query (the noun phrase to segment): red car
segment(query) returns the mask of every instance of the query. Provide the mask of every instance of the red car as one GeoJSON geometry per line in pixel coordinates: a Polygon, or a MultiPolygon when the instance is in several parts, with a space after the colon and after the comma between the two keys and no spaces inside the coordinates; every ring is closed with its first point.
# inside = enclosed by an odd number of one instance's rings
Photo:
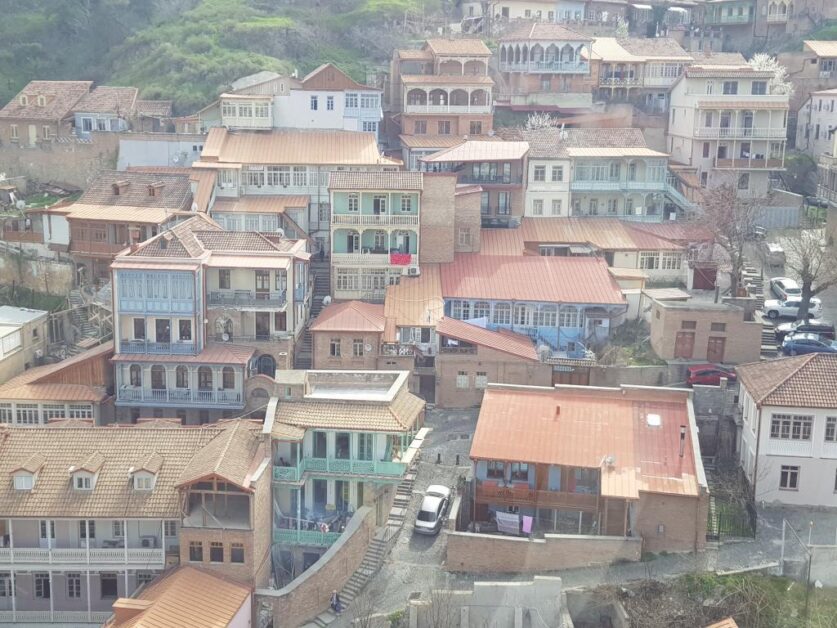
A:
{"type": "Polygon", "coordinates": [[[688,367],[688,374],[687,383],[690,387],[696,384],[703,385],[719,385],[722,377],[727,379],[731,382],[736,381],[737,377],[734,371],[721,366],[709,364],[688,367]]]}

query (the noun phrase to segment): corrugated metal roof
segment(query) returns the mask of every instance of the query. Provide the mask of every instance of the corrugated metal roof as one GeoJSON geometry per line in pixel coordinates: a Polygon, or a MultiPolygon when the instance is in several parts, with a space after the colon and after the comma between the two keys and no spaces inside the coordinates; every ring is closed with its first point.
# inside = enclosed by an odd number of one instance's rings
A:
{"type": "Polygon", "coordinates": [[[457,254],[454,262],[440,265],[442,295],[445,299],[458,298],[556,303],[620,305],[625,303],[624,297],[614,279],[607,270],[607,264],[603,259],[591,257],[501,256],[486,256],[478,254],[457,254]]]}
{"type": "Polygon", "coordinates": [[[255,352],[255,348],[251,347],[226,343],[210,343],[199,355],[167,355],[133,354],[117,354],[111,360],[116,363],[122,362],[175,363],[213,364],[225,364],[236,365],[247,364],[255,352]]]}
{"type": "Polygon", "coordinates": [[[565,42],[586,42],[591,41],[590,37],[567,28],[559,24],[547,22],[535,22],[527,24],[523,24],[513,29],[509,32],[501,36],[500,42],[530,40],[547,40],[565,42]]]}
{"type": "Polygon", "coordinates": [[[309,329],[313,332],[352,331],[375,333],[383,333],[385,324],[384,305],[367,303],[359,301],[347,301],[349,302],[333,303],[325,307],[311,324],[309,329]]]}
{"type": "Polygon", "coordinates": [[[372,172],[338,171],[330,175],[329,190],[402,190],[421,191],[423,187],[423,176],[421,172],[404,171],[392,172],[372,172]]]}
{"type": "Polygon", "coordinates": [[[525,156],[529,149],[528,141],[472,141],[468,140],[456,146],[443,150],[421,159],[422,161],[431,163],[456,162],[519,160],[525,156]]]}
{"type": "Polygon", "coordinates": [[[678,222],[672,222],[669,221],[660,223],[646,223],[638,222],[630,225],[630,229],[636,231],[642,231],[673,242],[684,243],[693,243],[710,241],[714,239],[714,236],[710,230],[703,225],[698,223],[678,222]]]}
{"type": "Polygon", "coordinates": [[[384,339],[391,342],[395,338],[390,335],[390,326],[394,335],[395,327],[410,326],[419,326],[434,327],[444,315],[444,302],[442,295],[439,265],[435,264],[422,264],[421,269],[421,276],[413,278],[405,277],[396,285],[388,286],[386,290],[384,313],[387,323],[387,328],[384,339]]]}
{"type": "Polygon", "coordinates": [[[532,339],[524,335],[507,331],[492,331],[476,325],[444,316],[436,325],[436,333],[445,336],[473,344],[482,346],[528,360],[539,361],[537,353],[532,339]]]}
{"type": "Polygon", "coordinates": [[[759,405],[833,409],[837,407],[837,354],[816,353],[805,355],[742,365],[735,367],[741,383],[759,405]]]}
{"type": "Polygon", "coordinates": [[[837,41],[811,40],[804,40],[804,46],[810,49],[816,55],[819,57],[837,57],[837,41]]]}
{"type": "Polygon", "coordinates": [[[307,208],[310,201],[310,196],[304,195],[250,195],[235,199],[228,199],[220,198],[216,200],[211,210],[210,214],[221,213],[283,213],[289,208],[307,208]]]}
{"type": "Polygon", "coordinates": [[[379,152],[376,135],[372,133],[337,130],[315,130],[287,129],[257,132],[249,131],[232,132],[222,127],[215,127],[210,130],[201,155],[202,160],[250,164],[311,165],[377,165],[390,163],[379,152]]]}
{"type": "Polygon", "coordinates": [[[524,243],[522,229],[487,229],[481,231],[480,240],[480,254],[485,256],[490,255],[511,256],[524,254],[524,243]]]}
{"type": "Polygon", "coordinates": [[[437,55],[489,56],[491,55],[491,51],[481,39],[477,38],[429,38],[424,45],[437,55]]]}
{"type": "Polygon", "coordinates": [[[698,473],[693,451],[691,430],[687,429],[683,457],[679,455],[680,427],[689,426],[688,391],[611,389],[575,387],[539,388],[489,386],[484,396],[470,454],[471,459],[513,461],[601,469],[601,495],[637,499],[641,491],[698,496],[698,473]],[[647,420],[649,413],[660,416],[660,427],[649,427],[647,420]],[[614,459],[612,466],[604,462],[609,455],[614,459]]]}
{"type": "Polygon", "coordinates": [[[600,250],[683,250],[682,246],[649,233],[635,229],[625,222],[615,218],[572,218],[552,217],[548,218],[523,218],[519,229],[523,242],[538,244],[588,244],[600,250]]]}

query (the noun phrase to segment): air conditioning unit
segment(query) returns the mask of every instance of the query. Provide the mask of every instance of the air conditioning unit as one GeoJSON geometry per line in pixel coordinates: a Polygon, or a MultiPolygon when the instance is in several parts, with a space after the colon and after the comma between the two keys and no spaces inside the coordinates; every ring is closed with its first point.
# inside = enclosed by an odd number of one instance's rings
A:
{"type": "Polygon", "coordinates": [[[404,271],[403,274],[409,276],[419,276],[420,274],[420,267],[418,266],[407,266],[404,271]]]}
{"type": "Polygon", "coordinates": [[[39,359],[43,358],[43,350],[39,349],[36,349],[34,353],[34,357],[37,359],[39,359]]]}
{"type": "Polygon", "coordinates": [[[141,536],[141,547],[151,549],[157,547],[157,537],[148,535],[149,536],[141,536]]]}

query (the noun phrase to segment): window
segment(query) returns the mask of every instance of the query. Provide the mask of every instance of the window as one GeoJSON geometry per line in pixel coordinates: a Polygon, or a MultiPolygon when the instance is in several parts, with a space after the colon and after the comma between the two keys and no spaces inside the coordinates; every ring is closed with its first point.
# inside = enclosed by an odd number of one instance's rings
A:
{"type": "Polygon", "coordinates": [[[767,95],[767,81],[752,81],[752,95],[767,95]]]}
{"type": "MultiPolygon", "coordinates": [[[[107,131],[107,119],[97,118],[97,131],[107,131]]],[[[49,127],[44,125],[44,138],[46,139],[49,134],[49,127]]]]}
{"type": "Polygon", "coordinates": [[[723,81],[723,94],[728,95],[734,95],[738,93],[738,81],[723,81]]]}
{"type": "Polygon", "coordinates": [[[504,479],[504,463],[500,461],[487,461],[487,477],[489,478],[504,479]]]}
{"type": "Polygon", "coordinates": [[[407,195],[402,195],[400,204],[401,208],[401,212],[408,213],[412,211],[412,198],[407,195]]]}
{"type": "Polygon", "coordinates": [[[544,204],[542,199],[533,199],[533,205],[532,212],[533,210],[533,215],[538,216],[543,216],[543,204],[544,204]]]}
{"type": "Polygon", "coordinates": [[[39,420],[38,404],[24,404],[18,403],[16,407],[16,425],[33,425],[38,424],[39,420]]]}
{"type": "Polygon", "coordinates": [[[67,593],[67,598],[81,598],[81,573],[66,573],[67,593]]]}
{"type": "Polygon", "coordinates": [[[450,121],[438,121],[437,128],[438,134],[442,135],[446,135],[450,134],[450,121]]]}
{"type": "Polygon", "coordinates": [[[702,157],[705,158],[709,158],[710,156],[710,143],[708,142],[704,142],[702,146],[702,157]]]}
{"type": "Polygon", "coordinates": [[[41,599],[48,599],[51,597],[50,584],[50,578],[48,573],[34,573],[35,597],[41,599]]]}
{"type": "Polygon", "coordinates": [[[483,389],[487,388],[488,378],[486,372],[477,371],[475,375],[475,389],[483,389]]]}
{"type": "Polygon", "coordinates": [[[577,309],[565,308],[561,308],[559,312],[559,319],[558,323],[560,327],[579,327],[579,315],[577,309]]]}
{"type": "Polygon", "coordinates": [[[96,538],[95,520],[89,520],[85,521],[83,520],[78,522],[79,524],[79,538],[84,539],[88,539],[88,531],[89,533],[89,538],[92,540],[96,538]]]}
{"type": "Polygon", "coordinates": [[[189,388],[189,372],[187,366],[180,365],[175,369],[176,379],[176,388],[189,388]]]}
{"type": "Polygon", "coordinates": [[[189,562],[203,562],[203,546],[201,541],[191,541],[189,545],[189,562]]]}
{"type": "Polygon", "coordinates": [[[423,135],[427,133],[427,122],[424,120],[415,120],[414,123],[414,135],[423,135]]]}
{"type": "Polygon", "coordinates": [[[136,474],[134,477],[134,489],[142,491],[149,491],[153,489],[154,479],[152,475],[146,474],[136,474]]]}
{"type": "Polygon", "coordinates": [[[326,101],[326,108],[329,112],[334,110],[334,97],[332,96],[327,96],[326,101]]]}
{"type": "Polygon", "coordinates": [[[459,246],[471,246],[472,242],[471,227],[459,227],[458,230],[458,238],[457,236],[459,246]]]}
{"type": "Polygon", "coordinates": [[[528,476],[529,466],[527,463],[511,463],[511,481],[524,481],[528,480],[528,476]]]}
{"type": "Polygon", "coordinates": [[[166,520],[164,523],[164,535],[167,537],[177,537],[177,522],[174,520],[166,520]]]}
{"type": "Polygon", "coordinates": [[[101,599],[118,598],[117,574],[113,573],[100,573],[101,599]]]}
{"type": "Polygon", "coordinates": [[[125,534],[124,525],[124,521],[112,521],[112,536],[115,538],[124,538],[125,534]]]}
{"type": "Polygon", "coordinates": [[[230,562],[235,563],[245,563],[244,554],[244,545],[240,543],[232,543],[230,551],[230,562]]]}
{"type": "Polygon", "coordinates": [[[695,321],[683,320],[685,321],[681,321],[681,329],[686,330],[695,330],[697,325],[696,321],[695,321]]]}
{"type": "Polygon", "coordinates": [[[798,490],[799,482],[799,466],[783,465],[782,464],[780,472],[780,481],[779,488],[782,490],[798,490]]]}
{"type": "Polygon", "coordinates": [[[551,305],[542,305],[537,309],[535,324],[538,326],[551,327],[555,327],[557,322],[557,306],[551,305]]]}
{"type": "Polygon", "coordinates": [[[750,177],[749,173],[744,173],[739,176],[737,186],[739,190],[749,190],[749,185],[750,177]]]}
{"type": "Polygon", "coordinates": [[[711,323],[710,328],[711,331],[716,332],[725,332],[726,330],[726,324],[724,323],[711,323]]]}
{"type": "Polygon", "coordinates": [[[560,182],[564,180],[564,170],[563,166],[552,166],[551,171],[551,180],[554,182],[560,182]]]}
{"type": "Polygon", "coordinates": [[[469,374],[465,371],[458,371],[456,381],[456,389],[469,389],[469,374]]]}
{"type": "Polygon", "coordinates": [[[34,475],[25,473],[21,473],[14,476],[14,486],[15,490],[25,490],[27,491],[32,489],[34,484],[34,475]]]}
{"type": "MultiPolygon", "coordinates": [[[[46,140],[48,140],[50,136],[50,127],[47,125],[43,125],[42,128],[42,138],[46,140]]],[[[103,130],[105,129],[101,129],[99,130],[103,130]]]]}
{"type": "Polygon", "coordinates": [[[230,269],[219,269],[219,289],[230,289],[231,285],[231,273],[230,269]]]}
{"type": "Polygon", "coordinates": [[[659,269],[659,253],[655,252],[640,252],[639,263],[640,269],[659,269]]]}
{"type": "Polygon", "coordinates": [[[66,415],[64,408],[66,407],[62,404],[43,404],[42,409],[42,419],[44,423],[52,419],[58,418],[62,418],[66,415]]]}
{"type": "Polygon", "coordinates": [[[75,478],[75,488],[78,490],[91,490],[92,488],[91,477],[86,475],[77,475],[75,478]]]}
{"type": "Polygon", "coordinates": [[[198,384],[200,390],[212,390],[213,382],[213,373],[210,367],[202,366],[198,370],[198,384]]]}
{"type": "Polygon", "coordinates": [[[825,436],[825,442],[837,442],[837,417],[826,417],[825,436]]]}
{"type": "Polygon", "coordinates": [[[18,131],[18,125],[14,124],[13,124],[11,125],[10,126],[10,138],[11,140],[15,140],[19,138],[18,131]]]}
{"type": "Polygon", "coordinates": [[[553,199],[551,203],[552,215],[556,216],[562,214],[562,199],[553,199]]]}
{"type": "Polygon", "coordinates": [[[364,343],[363,339],[353,339],[353,357],[358,358],[362,358],[364,354],[364,343]]]}
{"type": "Polygon", "coordinates": [[[682,253],[678,252],[666,252],[661,254],[661,268],[664,270],[680,270],[682,263],[682,253]]]}
{"type": "Polygon", "coordinates": [[[179,339],[182,341],[192,341],[192,320],[179,320],[178,324],[179,332],[179,339]]]}
{"type": "Polygon", "coordinates": [[[546,179],[546,166],[535,166],[533,172],[533,180],[537,182],[544,182],[546,179]]]}
{"type": "Polygon", "coordinates": [[[341,342],[340,338],[332,338],[330,342],[330,356],[336,358],[341,357],[341,342]]]}
{"type": "Polygon", "coordinates": [[[482,134],[482,122],[478,121],[471,121],[469,125],[469,130],[471,135],[478,135],[482,134]]]}
{"type": "Polygon", "coordinates": [[[143,585],[147,584],[151,582],[155,579],[155,573],[148,571],[136,571],[136,578],[137,586],[143,585]]]}
{"type": "Polygon", "coordinates": [[[366,132],[377,133],[378,127],[378,122],[374,121],[362,121],[362,131],[366,132]]]}
{"type": "Polygon", "coordinates": [[[451,316],[456,319],[463,320],[467,320],[471,318],[470,313],[470,301],[453,300],[451,303],[451,316]]]}
{"type": "Polygon", "coordinates": [[[2,403],[0,406],[0,424],[6,423],[7,424],[11,424],[13,420],[12,404],[8,403],[2,403]]]}
{"type": "Polygon", "coordinates": [[[486,301],[475,301],[473,308],[473,318],[488,318],[490,313],[490,304],[486,301]]]}
{"type": "Polygon", "coordinates": [[[781,414],[773,414],[771,418],[770,438],[788,440],[810,440],[811,436],[813,421],[813,416],[804,416],[781,414]]]}
{"type": "Polygon", "coordinates": [[[210,542],[210,551],[209,555],[210,559],[210,562],[219,563],[225,562],[224,561],[223,543],[219,542],[210,542]]]}
{"type": "Polygon", "coordinates": [[[373,446],[374,434],[362,433],[357,435],[358,441],[358,450],[357,457],[361,460],[372,460],[373,454],[373,446]]]}
{"type": "Polygon", "coordinates": [[[708,172],[701,172],[700,179],[700,184],[702,188],[706,188],[708,184],[708,172]]]}
{"type": "Polygon", "coordinates": [[[349,204],[348,209],[351,212],[355,212],[360,211],[360,195],[356,192],[349,192],[348,200],[349,204]]]}
{"type": "Polygon", "coordinates": [[[358,94],[354,93],[347,93],[345,96],[345,109],[358,108],[358,94]]]}
{"type": "Polygon", "coordinates": [[[254,117],[259,118],[269,118],[269,105],[265,103],[255,103],[254,106],[254,117]]]}
{"type": "Polygon", "coordinates": [[[310,110],[314,111],[318,110],[318,96],[314,95],[313,95],[311,96],[310,97],[310,110]]]}
{"type": "Polygon", "coordinates": [[[373,109],[379,107],[379,100],[377,94],[362,94],[360,100],[361,108],[366,109],[373,109]]]}
{"type": "Polygon", "coordinates": [[[508,303],[498,303],[494,305],[493,323],[501,325],[509,325],[511,322],[511,305],[508,303]]]}
{"type": "Polygon", "coordinates": [[[524,304],[517,304],[514,308],[514,325],[527,326],[531,325],[531,308],[524,304]]]}

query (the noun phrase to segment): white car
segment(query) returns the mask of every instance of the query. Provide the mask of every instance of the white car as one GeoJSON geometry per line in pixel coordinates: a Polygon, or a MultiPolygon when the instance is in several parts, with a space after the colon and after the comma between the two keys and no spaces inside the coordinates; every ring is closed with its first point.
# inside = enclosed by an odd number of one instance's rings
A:
{"type": "Polygon", "coordinates": [[[414,526],[414,532],[421,534],[434,535],[439,533],[449,507],[451,490],[448,487],[440,485],[431,485],[426,490],[418,512],[414,526]]]}
{"type": "Polygon", "coordinates": [[[792,279],[785,277],[776,277],[771,279],[769,283],[772,293],[780,299],[785,300],[791,297],[801,297],[801,289],[797,282],[792,279]]]}
{"type": "MultiPolygon", "coordinates": [[[[802,300],[798,297],[791,297],[785,300],[765,300],[763,310],[767,317],[771,319],[784,318],[797,318],[799,307],[802,300]]],[[[812,297],[810,301],[808,313],[810,317],[817,318],[822,315],[822,306],[821,302],[818,298],[812,297]]]]}

